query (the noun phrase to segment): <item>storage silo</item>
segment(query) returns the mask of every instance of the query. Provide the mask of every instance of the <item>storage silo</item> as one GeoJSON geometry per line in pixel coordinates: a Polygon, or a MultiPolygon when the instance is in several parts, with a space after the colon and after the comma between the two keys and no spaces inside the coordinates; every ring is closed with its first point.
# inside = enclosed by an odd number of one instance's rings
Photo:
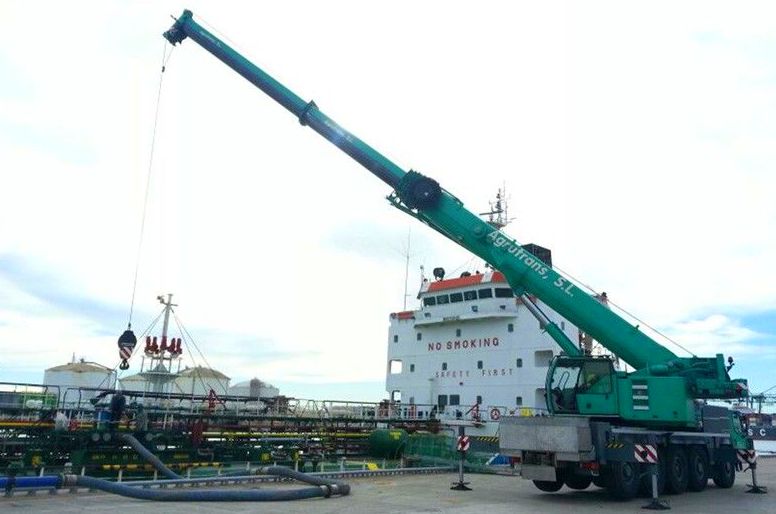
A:
{"type": "Polygon", "coordinates": [[[125,377],[120,377],[118,380],[121,390],[126,391],[131,391],[146,392],[148,391],[146,378],[141,375],[140,373],[136,373],[125,377]]]}
{"type": "Polygon", "coordinates": [[[237,383],[229,388],[229,395],[234,396],[241,396],[255,398],[273,398],[279,396],[279,389],[271,384],[262,381],[254,377],[253,379],[237,383]]]}
{"type": "Polygon", "coordinates": [[[82,359],[80,361],[52,367],[44,371],[43,385],[59,387],[59,405],[65,408],[86,407],[92,405],[88,402],[95,397],[100,391],[84,389],[89,388],[113,389],[116,385],[116,374],[115,370],[94,362],[88,362],[82,359]]]}
{"type": "Polygon", "coordinates": [[[174,383],[173,392],[179,392],[185,394],[205,396],[209,395],[211,388],[218,395],[224,395],[228,394],[230,378],[218,371],[213,369],[201,366],[194,366],[196,367],[183,369],[178,375],[174,383]]]}

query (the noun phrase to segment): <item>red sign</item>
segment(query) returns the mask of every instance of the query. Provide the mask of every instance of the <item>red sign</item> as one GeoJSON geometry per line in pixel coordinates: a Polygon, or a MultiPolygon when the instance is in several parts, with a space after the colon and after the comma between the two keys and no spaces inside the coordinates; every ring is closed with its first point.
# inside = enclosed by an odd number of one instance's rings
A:
{"type": "Polygon", "coordinates": [[[427,349],[429,352],[447,350],[475,350],[481,348],[498,347],[500,342],[499,337],[487,337],[483,338],[461,339],[446,341],[448,342],[432,342],[427,344],[427,349]]]}
{"type": "Polygon", "coordinates": [[[470,440],[469,436],[459,436],[457,440],[457,450],[460,452],[465,452],[469,450],[470,444],[470,440]]]}

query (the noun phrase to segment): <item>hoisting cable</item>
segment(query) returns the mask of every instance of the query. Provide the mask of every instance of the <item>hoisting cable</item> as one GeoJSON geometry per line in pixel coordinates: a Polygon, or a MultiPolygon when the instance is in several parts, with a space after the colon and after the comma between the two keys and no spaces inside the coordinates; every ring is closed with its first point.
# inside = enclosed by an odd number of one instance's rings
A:
{"type": "Polygon", "coordinates": [[[164,73],[174,48],[167,52],[168,43],[165,41],[163,52],[153,125],[148,166],[141,221],[136,258],[131,298],[127,328],[119,338],[118,343],[121,360],[119,367],[123,371],[129,368],[128,359],[134,351],[137,341],[132,329],[132,322],[139,270],[145,223],[146,219],[151,177],[152,171],[157,130],[164,73]]]}
{"type": "MultiPolygon", "coordinates": [[[[665,339],[688,353],[694,357],[698,356],[690,350],[646,322],[642,320],[619,305],[608,299],[607,303],[613,306],[623,313],[656,333],[665,339]]],[[[581,285],[596,295],[600,294],[593,288],[555,265],[552,265],[553,270],[581,285]]]]}

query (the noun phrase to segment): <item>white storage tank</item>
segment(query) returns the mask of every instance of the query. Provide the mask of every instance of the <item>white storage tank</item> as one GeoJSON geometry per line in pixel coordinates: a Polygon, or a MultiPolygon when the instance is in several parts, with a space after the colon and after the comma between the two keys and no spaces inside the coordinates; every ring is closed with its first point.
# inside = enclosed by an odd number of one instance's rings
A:
{"type": "Polygon", "coordinates": [[[206,396],[209,394],[212,388],[217,395],[224,395],[228,394],[230,378],[218,371],[213,369],[201,366],[196,366],[192,368],[187,368],[181,371],[175,381],[173,392],[186,394],[206,396]]]}
{"type": "Polygon", "coordinates": [[[60,405],[66,408],[75,407],[79,405],[89,407],[89,401],[97,395],[100,391],[80,390],[77,388],[91,388],[114,389],[116,385],[116,374],[115,370],[94,362],[88,362],[82,359],[80,361],[52,367],[45,370],[43,381],[45,385],[59,387],[60,405]]]}
{"type": "Polygon", "coordinates": [[[271,384],[262,381],[257,378],[253,378],[253,379],[237,383],[229,388],[229,395],[236,396],[242,396],[254,398],[273,398],[279,396],[279,389],[271,384]]]}
{"type": "Polygon", "coordinates": [[[118,381],[120,385],[120,389],[124,391],[138,391],[145,392],[148,390],[147,385],[147,380],[139,373],[128,375],[128,376],[119,378],[118,381]]]}

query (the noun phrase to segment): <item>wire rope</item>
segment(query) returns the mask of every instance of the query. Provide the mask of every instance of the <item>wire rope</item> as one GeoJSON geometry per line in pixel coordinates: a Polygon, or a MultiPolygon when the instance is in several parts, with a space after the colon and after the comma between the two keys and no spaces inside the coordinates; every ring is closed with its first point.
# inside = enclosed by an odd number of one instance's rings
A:
{"type": "Polygon", "coordinates": [[[131,329],[132,318],[133,316],[141,256],[147,212],[151,178],[152,174],[158,124],[164,75],[167,64],[174,50],[174,46],[167,54],[168,43],[165,41],[163,49],[163,53],[156,102],[151,141],[143,205],[136,257],[131,299],[128,320],[128,329],[131,329]]]}

